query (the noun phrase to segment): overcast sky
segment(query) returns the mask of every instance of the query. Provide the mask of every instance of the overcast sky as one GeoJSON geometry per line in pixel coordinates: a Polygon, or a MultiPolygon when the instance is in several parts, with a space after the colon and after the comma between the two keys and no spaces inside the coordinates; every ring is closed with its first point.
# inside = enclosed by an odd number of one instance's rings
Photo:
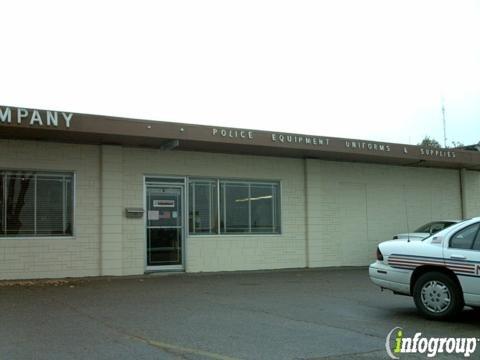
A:
{"type": "Polygon", "coordinates": [[[405,1],[372,0],[332,1],[246,1],[99,1],[4,1],[0,0],[0,104],[5,105],[194,123],[417,144],[427,134],[443,143],[442,96],[445,100],[448,139],[470,144],[480,141],[480,1],[405,1]]]}

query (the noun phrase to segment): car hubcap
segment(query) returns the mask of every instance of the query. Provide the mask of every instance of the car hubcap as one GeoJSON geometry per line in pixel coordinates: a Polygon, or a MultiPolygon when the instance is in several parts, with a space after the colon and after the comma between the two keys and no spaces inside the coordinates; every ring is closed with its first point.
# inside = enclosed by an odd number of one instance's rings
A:
{"type": "Polygon", "coordinates": [[[438,281],[431,281],[426,283],[423,287],[421,291],[421,299],[424,306],[430,311],[435,313],[439,313],[445,311],[449,307],[451,300],[451,296],[450,291],[446,285],[438,281]]]}

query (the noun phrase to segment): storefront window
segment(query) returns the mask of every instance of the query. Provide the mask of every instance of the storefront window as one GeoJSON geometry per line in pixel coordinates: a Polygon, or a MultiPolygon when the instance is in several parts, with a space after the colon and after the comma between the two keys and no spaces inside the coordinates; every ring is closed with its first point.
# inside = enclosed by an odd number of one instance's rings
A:
{"type": "Polygon", "coordinates": [[[216,234],[218,231],[218,216],[217,183],[215,180],[197,180],[190,182],[189,193],[189,228],[191,234],[216,234]]]}
{"type": "Polygon", "coordinates": [[[249,184],[245,183],[225,183],[221,182],[221,197],[220,201],[221,205],[221,221],[222,225],[221,230],[222,233],[243,233],[250,232],[250,209],[249,202],[250,204],[249,184]]]}
{"type": "Polygon", "coordinates": [[[279,184],[275,183],[249,182],[245,181],[237,182],[221,181],[221,193],[220,197],[221,209],[221,233],[227,234],[244,233],[270,234],[275,233],[280,233],[280,217],[279,184]]]}
{"type": "Polygon", "coordinates": [[[0,236],[4,234],[5,232],[4,223],[5,225],[5,206],[4,195],[5,191],[4,180],[4,176],[0,171],[0,236]]]}
{"type": "Polygon", "coordinates": [[[276,233],[280,232],[279,221],[277,217],[280,212],[279,209],[279,204],[277,190],[278,192],[278,186],[274,184],[270,185],[266,185],[252,184],[251,187],[250,203],[251,209],[251,231],[257,233],[269,233],[271,232],[276,233]]]}
{"type": "Polygon", "coordinates": [[[73,174],[41,173],[22,171],[0,171],[1,187],[0,197],[1,231],[0,236],[7,237],[64,236],[73,236],[73,174]]]}
{"type": "Polygon", "coordinates": [[[242,181],[213,180],[204,180],[190,179],[189,198],[190,234],[246,234],[250,233],[261,234],[271,234],[280,233],[280,189],[279,183],[242,181]],[[216,191],[218,182],[220,191],[216,191]],[[220,227],[216,226],[220,221],[220,227]]]}

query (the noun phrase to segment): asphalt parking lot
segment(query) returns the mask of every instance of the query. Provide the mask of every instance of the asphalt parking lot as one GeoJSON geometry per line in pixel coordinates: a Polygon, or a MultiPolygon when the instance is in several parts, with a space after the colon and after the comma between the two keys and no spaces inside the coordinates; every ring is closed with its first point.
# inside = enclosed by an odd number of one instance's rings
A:
{"type": "Polygon", "coordinates": [[[478,337],[480,333],[480,315],[468,308],[456,322],[444,323],[427,321],[417,315],[411,298],[392,295],[388,292],[381,292],[368,281],[367,269],[323,269],[242,273],[153,275],[137,278],[85,280],[63,283],[0,286],[0,359],[239,359],[386,359],[385,340],[387,334],[392,328],[399,326],[412,333],[420,331],[428,336],[478,337]]]}

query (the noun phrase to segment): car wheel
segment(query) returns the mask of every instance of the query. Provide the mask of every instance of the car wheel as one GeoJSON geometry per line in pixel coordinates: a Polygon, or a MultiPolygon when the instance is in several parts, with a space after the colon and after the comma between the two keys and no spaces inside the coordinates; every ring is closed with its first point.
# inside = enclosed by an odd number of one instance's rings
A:
{"type": "Polygon", "coordinates": [[[453,279],[447,275],[439,272],[429,272],[422,275],[415,283],[413,293],[414,300],[417,308],[421,314],[430,319],[447,319],[455,316],[464,308],[463,295],[461,289],[453,279]]]}

